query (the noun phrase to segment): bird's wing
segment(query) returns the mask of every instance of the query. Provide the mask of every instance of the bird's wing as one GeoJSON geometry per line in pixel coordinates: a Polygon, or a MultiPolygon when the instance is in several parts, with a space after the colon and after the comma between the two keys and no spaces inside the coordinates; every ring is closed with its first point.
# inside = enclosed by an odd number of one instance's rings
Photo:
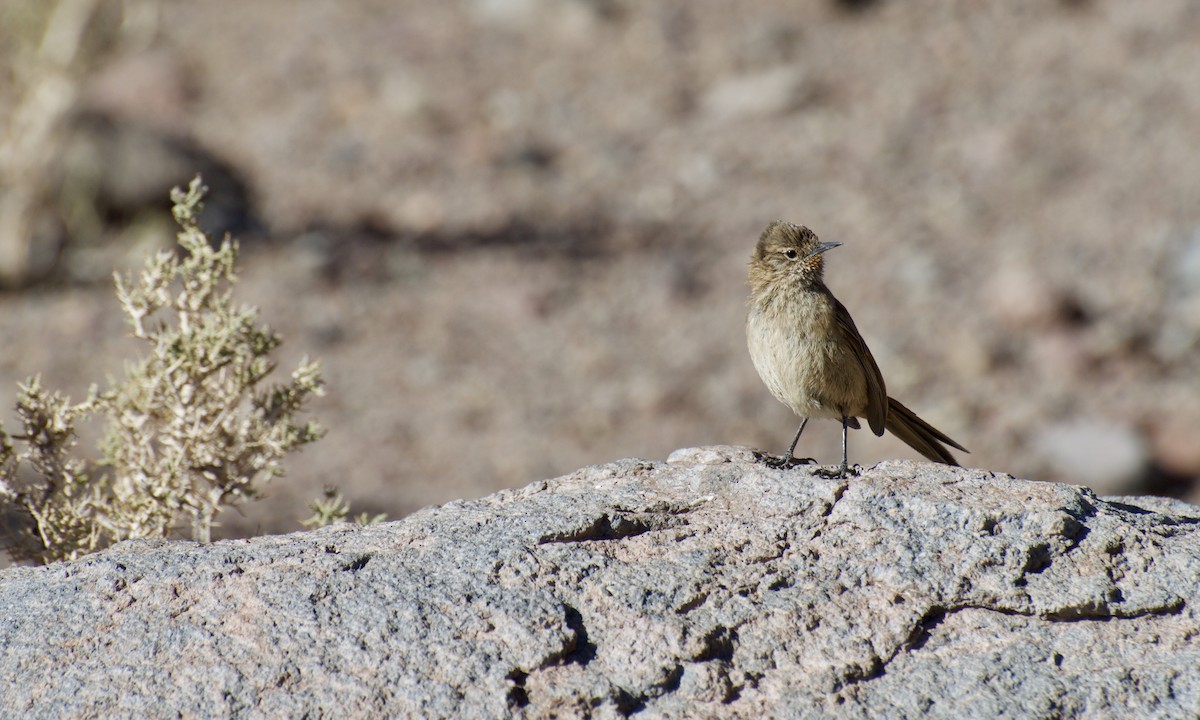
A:
{"type": "Polygon", "coordinates": [[[856,327],[851,316],[843,304],[831,295],[837,311],[835,315],[837,324],[862,367],[867,385],[867,405],[866,418],[871,429],[877,436],[883,436],[888,409],[888,401],[884,379],[871,353],[856,327]]]}

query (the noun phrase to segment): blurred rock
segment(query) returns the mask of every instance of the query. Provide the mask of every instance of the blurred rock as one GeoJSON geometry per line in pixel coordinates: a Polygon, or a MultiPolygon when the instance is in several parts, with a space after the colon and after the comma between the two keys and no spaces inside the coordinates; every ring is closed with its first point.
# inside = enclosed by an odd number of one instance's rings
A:
{"type": "Polygon", "coordinates": [[[248,188],[236,169],[189,139],[145,125],[87,111],[73,118],[58,165],[52,211],[65,220],[61,262],[70,280],[87,282],[109,278],[114,268],[127,268],[130,255],[138,265],[147,254],[145,244],[168,248],[173,238],[169,193],[171,187],[184,187],[198,173],[210,189],[199,217],[202,226],[217,239],[227,233],[243,235],[257,228],[248,188]]]}
{"type": "Polygon", "coordinates": [[[209,232],[219,235],[225,232],[243,232],[249,228],[251,219],[247,186],[234,168],[190,139],[156,130],[152,127],[97,114],[85,113],[77,117],[67,146],[62,173],[67,186],[87,183],[94,189],[97,212],[110,217],[127,218],[149,208],[170,208],[169,191],[172,187],[184,186],[197,174],[202,175],[209,190],[200,219],[209,232]]]}
{"type": "Polygon", "coordinates": [[[216,543],[129,542],[76,562],[0,572],[0,678],[11,715],[46,718],[91,716],[432,717],[510,718],[571,717],[1001,717],[1018,708],[1070,708],[1073,716],[1185,717],[1200,705],[1200,585],[1200,507],[1148,497],[1106,502],[1084,489],[926,463],[888,462],[847,480],[821,479],[806,469],[779,472],[751,462],[746,448],[712,447],[677,451],[668,463],[622,460],[480,499],[427,508],[400,522],[216,543]]]}
{"type": "Polygon", "coordinates": [[[1086,370],[1091,358],[1083,338],[1078,334],[1059,329],[1053,329],[1022,338],[1022,344],[1027,350],[1030,363],[1048,377],[1057,381],[1070,381],[1086,370]]]}
{"type": "Polygon", "coordinates": [[[1185,412],[1172,414],[1154,425],[1150,437],[1155,464],[1163,470],[1178,477],[1200,479],[1200,434],[1197,430],[1200,425],[1200,414],[1185,412]]]}
{"type": "Polygon", "coordinates": [[[88,111],[135,124],[152,127],[161,131],[180,133],[186,131],[188,109],[196,94],[192,78],[176,53],[166,49],[160,49],[121,55],[109,61],[91,76],[83,90],[81,104],[88,111]]]}
{"type": "Polygon", "coordinates": [[[1006,263],[992,274],[987,286],[986,295],[991,304],[990,309],[994,317],[1013,328],[1048,328],[1060,323],[1065,318],[1066,304],[1060,291],[1033,269],[1024,264],[1006,263]]]}
{"type": "Polygon", "coordinates": [[[1162,322],[1158,324],[1154,350],[1158,357],[1167,363],[1175,363],[1195,355],[1195,351],[1200,341],[1200,228],[1196,228],[1189,238],[1167,255],[1169,266],[1164,269],[1164,273],[1169,280],[1162,322]]]}
{"type": "Polygon", "coordinates": [[[848,13],[862,13],[875,8],[882,4],[880,0],[831,0],[831,4],[838,9],[848,13]]]}
{"type": "Polygon", "coordinates": [[[1136,491],[1147,472],[1149,460],[1146,444],[1136,430],[1126,425],[1100,421],[1082,420],[1054,423],[1037,430],[1033,442],[1034,449],[1046,462],[1055,476],[1073,482],[1086,485],[1100,495],[1121,495],[1136,491]]]}
{"type": "Polygon", "coordinates": [[[1187,296],[1200,295],[1200,227],[1193,231],[1191,236],[1179,249],[1171,266],[1171,273],[1175,292],[1180,295],[1187,296]]]}
{"type": "Polygon", "coordinates": [[[563,2],[555,0],[474,0],[469,5],[473,19],[484,25],[508,29],[543,29],[548,25],[561,32],[567,31],[585,34],[596,20],[612,19],[620,15],[619,5],[611,0],[590,0],[586,2],[563,2]]]}
{"type": "Polygon", "coordinates": [[[736,76],[717,83],[704,94],[700,101],[700,107],[705,116],[722,122],[779,116],[800,108],[816,96],[815,87],[797,66],[785,66],[764,71],[736,76]]]}

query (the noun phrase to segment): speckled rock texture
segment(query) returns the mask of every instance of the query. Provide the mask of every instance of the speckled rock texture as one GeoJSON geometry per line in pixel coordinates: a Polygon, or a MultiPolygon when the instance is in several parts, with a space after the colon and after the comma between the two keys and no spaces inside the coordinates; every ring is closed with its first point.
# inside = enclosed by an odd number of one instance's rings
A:
{"type": "Polygon", "coordinates": [[[399,522],[214,543],[130,542],[76,562],[0,572],[0,684],[5,712],[20,717],[746,717],[1036,718],[1193,717],[1200,706],[1200,507],[1152,497],[1102,499],[1080,487],[1026,481],[989,472],[910,462],[884,462],[846,480],[822,479],[809,468],[770,470],[744,448],[720,446],[676,451],[667,462],[621,460],[487,497],[425,509],[399,522]]]}

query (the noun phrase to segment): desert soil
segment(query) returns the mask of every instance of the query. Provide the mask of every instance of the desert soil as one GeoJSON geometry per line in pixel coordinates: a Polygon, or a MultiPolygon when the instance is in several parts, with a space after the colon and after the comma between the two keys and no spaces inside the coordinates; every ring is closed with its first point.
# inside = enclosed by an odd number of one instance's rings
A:
{"type": "MultiPolygon", "coordinates": [[[[365,0],[353,3],[212,0],[202,3],[127,3],[124,25],[117,4],[102,8],[112,40],[92,56],[80,76],[82,105],[115,125],[188,141],[245,183],[248,221],[235,226],[243,248],[240,296],[286,337],[279,359],[291,367],[306,353],[323,360],[329,394],[312,407],[329,436],[294,459],[263,500],[224,517],[224,536],[291,531],[324,485],[340,486],[356,510],[401,516],[425,505],[484,494],[622,457],[663,458],[676,447],[725,443],[783,450],[798,423],[756,377],[744,344],[745,262],[760,230],[772,219],[797,221],[844,245],[828,256],[827,283],[851,311],[887,379],[889,392],[970,449],[963,464],[1122,494],[1163,493],[1196,499],[1200,437],[1200,11],[1186,0],[1139,4],[1110,0],[1041,3],[845,2],[558,0],[365,0]]],[[[0,295],[0,406],[11,408],[18,380],[33,373],[78,397],[138,349],[126,336],[107,273],[146,254],[126,233],[117,253],[86,254],[84,239],[68,238],[56,276],[0,295]]],[[[853,462],[915,456],[896,440],[859,431],[850,437],[853,462]]],[[[840,453],[836,423],[810,425],[799,451],[831,464],[840,453]]],[[[8,74],[0,85],[0,107],[12,107],[25,91],[8,74]]],[[[152,211],[167,217],[166,187],[152,211]]]]}

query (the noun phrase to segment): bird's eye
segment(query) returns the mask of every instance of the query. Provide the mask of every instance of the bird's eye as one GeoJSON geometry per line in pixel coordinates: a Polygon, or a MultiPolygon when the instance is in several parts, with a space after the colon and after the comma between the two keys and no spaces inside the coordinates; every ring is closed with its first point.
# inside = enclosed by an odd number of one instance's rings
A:
{"type": "Polygon", "coordinates": [[[784,253],[787,258],[791,260],[794,260],[799,256],[795,249],[787,249],[784,253]]]}

